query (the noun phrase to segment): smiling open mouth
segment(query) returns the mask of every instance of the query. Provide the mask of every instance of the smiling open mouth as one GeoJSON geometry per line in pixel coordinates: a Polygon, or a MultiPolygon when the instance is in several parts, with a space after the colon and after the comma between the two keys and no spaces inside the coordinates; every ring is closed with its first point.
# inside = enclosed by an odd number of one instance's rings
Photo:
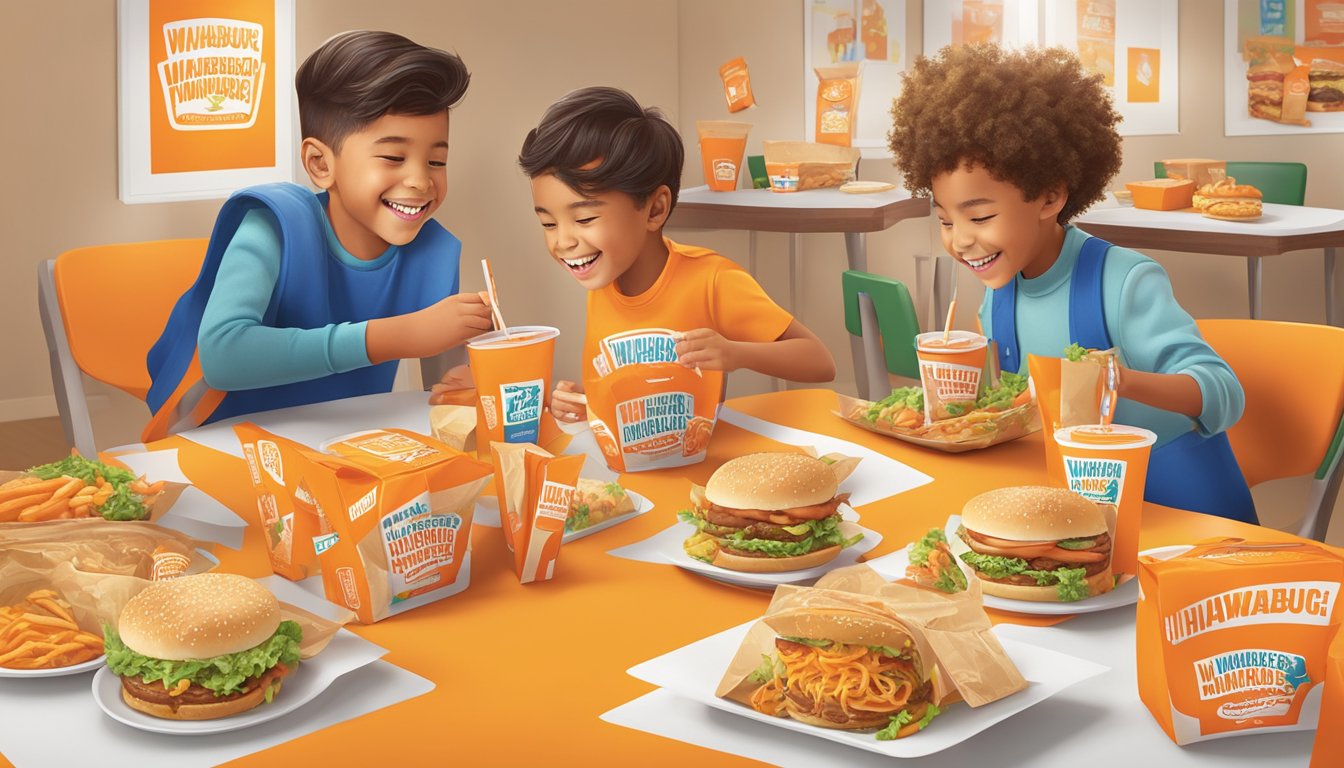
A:
{"type": "Polygon", "coordinates": [[[974,271],[982,271],[988,268],[1001,254],[1001,252],[994,253],[979,259],[965,259],[965,263],[974,271]]]}
{"type": "Polygon", "coordinates": [[[590,255],[569,259],[560,259],[572,272],[580,274],[588,272],[600,257],[602,253],[598,252],[590,255]]]}
{"type": "Polygon", "coordinates": [[[381,202],[400,218],[410,220],[417,218],[429,207],[429,202],[418,206],[410,206],[385,199],[381,202]]]}

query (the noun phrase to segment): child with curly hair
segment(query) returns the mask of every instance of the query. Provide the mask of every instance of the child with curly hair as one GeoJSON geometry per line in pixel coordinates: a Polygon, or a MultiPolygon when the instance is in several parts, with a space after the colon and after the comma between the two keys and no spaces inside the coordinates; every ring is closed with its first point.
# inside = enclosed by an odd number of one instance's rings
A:
{"type": "Polygon", "coordinates": [[[1192,317],[1177,303],[1165,269],[1147,256],[1094,238],[1069,222],[1099,199],[1121,165],[1121,141],[1114,127],[1120,120],[1098,76],[1085,73],[1075,55],[1060,48],[1007,51],[990,44],[946,47],[933,58],[920,57],[905,76],[902,92],[894,104],[890,147],[911,193],[931,195],[945,250],[988,287],[979,314],[985,334],[997,342],[1002,370],[1025,372],[1027,353],[1057,358],[1071,342],[1090,348],[1117,348],[1121,365],[1115,422],[1148,428],[1159,436],[1149,463],[1145,497],[1148,501],[1256,523],[1251,495],[1224,433],[1242,414],[1245,394],[1231,369],[1203,340],[1192,317]]]}

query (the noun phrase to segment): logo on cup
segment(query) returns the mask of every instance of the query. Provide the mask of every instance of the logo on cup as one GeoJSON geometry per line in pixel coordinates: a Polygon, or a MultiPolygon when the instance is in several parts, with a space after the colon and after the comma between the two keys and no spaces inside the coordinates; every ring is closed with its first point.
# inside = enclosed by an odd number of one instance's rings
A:
{"type": "Polygon", "coordinates": [[[1123,492],[1123,488],[1127,467],[1127,461],[1108,459],[1098,459],[1065,457],[1064,461],[1067,480],[1069,489],[1095,502],[1118,505],[1123,492]]]}
{"type": "Polygon", "coordinates": [[[538,437],[544,384],[541,379],[532,381],[504,384],[500,387],[504,436],[505,442],[533,442],[538,437]]]}
{"type": "Polygon", "coordinates": [[[715,179],[721,181],[735,181],[738,175],[738,167],[736,163],[727,159],[717,159],[713,161],[713,171],[715,179]]]}

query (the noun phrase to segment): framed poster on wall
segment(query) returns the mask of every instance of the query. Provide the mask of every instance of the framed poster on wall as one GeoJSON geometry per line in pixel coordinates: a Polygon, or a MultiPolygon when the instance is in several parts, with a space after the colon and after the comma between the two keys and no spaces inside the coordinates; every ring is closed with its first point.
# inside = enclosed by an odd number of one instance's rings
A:
{"type": "Polygon", "coordinates": [[[906,0],[804,0],[804,70],[805,138],[810,141],[815,140],[818,87],[816,68],[859,62],[861,84],[852,142],[866,156],[889,156],[887,137],[891,122],[890,113],[892,102],[899,93],[901,75],[906,65],[906,0]]]}
{"type": "Polygon", "coordinates": [[[1078,53],[1086,69],[1103,77],[1103,83],[1111,92],[1115,108],[1123,118],[1117,129],[1121,136],[1179,134],[1178,5],[1168,0],[1042,0],[1042,43],[1047,46],[1062,46],[1078,53]]]}
{"type": "Polygon", "coordinates": [[[293,180],[293,138],[294,0],[118,0],[118,98],[119,198],[126,204],[225,197],[238,188],[259,183],[293,180]]]}
{"type": "Polygon", "coordinates": [[[1319,0],[1224,0],[1224,76],[1225,132],[1226,136],[1344,133],[1344,2],[1323,2],[1319,0]]]}

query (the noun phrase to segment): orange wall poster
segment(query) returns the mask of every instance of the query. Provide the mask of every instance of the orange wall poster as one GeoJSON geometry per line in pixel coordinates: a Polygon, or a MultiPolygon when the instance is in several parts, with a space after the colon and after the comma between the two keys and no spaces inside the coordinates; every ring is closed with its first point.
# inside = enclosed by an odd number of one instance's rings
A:
{"type": "Polygon", "coordinates": [[[292,180],[294,35],[293,0],[121,0],[119,7],[120,186],[123,203],[223,197],[241,187],[259,183],[292,180]]]}

